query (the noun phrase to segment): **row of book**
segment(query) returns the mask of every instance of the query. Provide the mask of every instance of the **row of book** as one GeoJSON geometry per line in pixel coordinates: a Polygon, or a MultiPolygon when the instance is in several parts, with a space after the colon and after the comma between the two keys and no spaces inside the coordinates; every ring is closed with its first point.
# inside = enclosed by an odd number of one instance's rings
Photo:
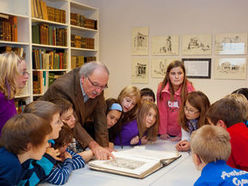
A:
{"type": "Polygon", "coordinates": [[[71,13],[70,21],[71,25],[72,25],[88,28],[97,30],[97,20],[86,18],[85,16],[75,13],[71,13]]]}
{"type": "Polygon", "coordinates": [[[47,20],[61,23],[65,23],[66,21],[66,15],[65,10],[63,10],[47,6],[46,2],[42,0],[31,0],[32,12],[32,17],[34,17],[47,20]]]}
{"type": "Polygon", "coordinates": [[[0,40],[9,41],[17,42],[18,38],[17,19],[17,17],[15,16],[11,16],[3,14],[0,14],[0,40]]]}
{"type": "Polygon", "coordinates": [[[15,106],[18,113],[22,113],[23,112],[26,105],[26,101],[21,99],[16,99],[15,102],[15,106]]]}
{"type": "Polygon", "coordinates": [[[33,94],[43,94],[54,81],[58,78],[64,75],[65,72],[48,72],[48,73],[44,71],[33,71],[33,94]]]}
{"type": "Polygon", "coordinates": [[[95,47],[95,39],[93,38],[89,38],[83,37],[76,35],[72,34],[71,37],[71,47],[81,48],[94,49],[95,47]]]}
{"type": "Polygon", "coordinates": [[[32,54],[33,69],[66,69],[67,67],[67,53],[64,51],[57,51],[53,50],[51,51],[44,49],[33,49],[32,54]]]}
{"type": "Polygon", "coordinates": [[[25,52],[23,47],[19,47],[5,46],[0,46],[0,53],[10,52],[13,51],[14,52],[21,57],[25,58],[25,52]]]}
{"type": "Polygon", "coordinates": [[[71,69],[73,69],[81,66],[85,63],[93,61],[96,61],[96,57],[94,56],[71,56],[71,69]]]}
{"type": "Polygon", "coordinates": [[[40,24],[36,24],[32,25],[32,42],[34,43],[47,45],[62,46],[67,46],[67,29],[63,28],[58,28],[53,25],[50,25],[42,23],[40,24]]]}

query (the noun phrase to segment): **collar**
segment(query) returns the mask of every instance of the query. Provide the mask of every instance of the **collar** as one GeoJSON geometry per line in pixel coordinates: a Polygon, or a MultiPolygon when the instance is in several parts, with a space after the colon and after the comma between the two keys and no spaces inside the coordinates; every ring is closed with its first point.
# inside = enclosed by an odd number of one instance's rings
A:
{"type": "MultiPolygon", "coordinates": [[[[165,93],[171,94],[170,90],[169,89],[169,85],[170,87],[169,83],[167,83],[163,90],[161,91],[163,92],[167,92],[165,93]]],[[[180,86],[180,88],[173,94],[175,95],[179,95],[180,96],[182,86],[180,86]]]]}
{"type": "Polygon", "coordinates": [[[87,101],[89,98],[85,92],[83,88],[81,80],[80,81],[80,85],[83,96],[84,100],[84,103],[87,102],[87,101]]]}

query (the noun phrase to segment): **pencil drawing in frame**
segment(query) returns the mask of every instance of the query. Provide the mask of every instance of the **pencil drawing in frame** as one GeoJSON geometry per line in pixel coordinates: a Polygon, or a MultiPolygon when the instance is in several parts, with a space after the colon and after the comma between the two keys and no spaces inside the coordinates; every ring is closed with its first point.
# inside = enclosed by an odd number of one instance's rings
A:
{"type": "Polygon", "coordinates": [[[246,62],[248,60],[244,57],[240,57],[238,58],[215,58],[214,63],[215,63],[214,68],[214,78],[217,79],[225,79],[229,80],[232,79],[246,79],[247,66],[246,62]]]}
{"type": "Polygon", "coordinates": [[[183,58],[182,60],[184,64],[186,72],[186,76],[189,78],[199,78],[210,79],[211,77],[211,58],[183,58]]]}
{"type": "Polygon", "coordinates": [[[185,55],[211,55],[212,49],[212,39],[211,35],[207,35],[208,34],[204,35],[184,35],[182,38],[182,54],[185,55]]]}
{"type": "Polygon", "coordinates": [[[217,34],[215,37],[215,54],[219,54],[220,55],[225,54],[223,55],[247,54],[247,33],[225,33],[221,34],[217,34]]]}
{"type": "Polygon", "coordinates": [[[179,58],[175,59],[177,58],[171,58],[159,57],[161,58],[157,57],[159,58],[152,58],[151,65],[152,72],[151,75],[153,78],[164,78],[166,74],[167,68],[168,66],[172,61],[179,60],[179,58]]]}
{"type": "Polygon", "coordinates": [[[148,83],[148,58],[146,57],[134,57],[132,60],[132,83],[148,83]]]}
{"type": "Polygon", "coordinates": [[[173,35],[168,35],[166,36],[153,36],[152,39],[152,55],[179,55],[179,36],[173,35]]]}
{"type": "Polygon", "coordinates": [[[148,35],[149,31],[148,27],[136,27],[132,29],[132,48],[132,55],[148,55],[148,40],[149,42],[148,35]]]}

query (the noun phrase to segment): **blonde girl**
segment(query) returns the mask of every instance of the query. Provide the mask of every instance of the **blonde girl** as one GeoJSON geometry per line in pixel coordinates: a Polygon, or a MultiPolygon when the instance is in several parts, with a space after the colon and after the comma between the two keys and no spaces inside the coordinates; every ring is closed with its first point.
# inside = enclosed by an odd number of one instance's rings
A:
{"type": "Polygon", "coordinates": [[[17,92],[25,87],[27,81],[29,77],[29,72],[28,74],[27,69],[25,61],[21,57],[17,55],[13,52],[5,52],[7,53],[0,54],[0,133],[1,135],[1,130],[4,125],[8,119],[9,119],[17,113],[14,101],[14,98],[17,92]]]}
{"type": "Polygon", "coordinates": [[[181,104],[185,99],[188,93],[194,91],[194,87],[187,79],[184,64],[180,61],[174,61],[168,65],[168,69],[167,67],[166,75],[163,81],[159,84],[157,92],[157,102],[160,115],[160,121],[159,130],[160,138],[162,139],[179,140],[181,136],[181,130],[180,126],[177,121],[179,110],[181,104]]]}
{"type": "Polygon", "coordinates": [[[187,97],[183,103],[180,109],[179,116],[179,122],[181,126],[182,133],[182,137],[181,141],[177,143],[176,148],[179,151],[186,151],[190,150],[190,136],[193,131],[199,128],[207,123],[206,117],[205,116],[206,112],[210,106],[210,103],[208,98],[203,92],[199,91],[196,91],[189,93],[187,97]]]}

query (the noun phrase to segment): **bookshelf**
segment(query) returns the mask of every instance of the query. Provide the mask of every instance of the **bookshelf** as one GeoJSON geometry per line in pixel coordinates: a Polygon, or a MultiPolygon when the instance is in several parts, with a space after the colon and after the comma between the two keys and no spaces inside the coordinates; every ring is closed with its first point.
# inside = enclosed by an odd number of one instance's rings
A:
{"type": "Polygon", "coordinates": [[[0,48],[8,47],[19,48],[25,53],[25,58],[30,76],[27,85],[16,97],[16,103],[18,110],[21,110],[25,104],[29,103],[43,95],[49,86],[55,79],[81,64],[94,60],[99,60],[99,12],[97,8],[71,0],[0,0],[0,15],[15,16],[17,19],[17,40],[13,41],[0,40],[0,48]],[[81,25],[76,23],[71,22],[71,15],[77,16],[77,21],[81,21],[81,25]],[[71,45],[73,35],[77,37],[76,46],[71,45]]]}

